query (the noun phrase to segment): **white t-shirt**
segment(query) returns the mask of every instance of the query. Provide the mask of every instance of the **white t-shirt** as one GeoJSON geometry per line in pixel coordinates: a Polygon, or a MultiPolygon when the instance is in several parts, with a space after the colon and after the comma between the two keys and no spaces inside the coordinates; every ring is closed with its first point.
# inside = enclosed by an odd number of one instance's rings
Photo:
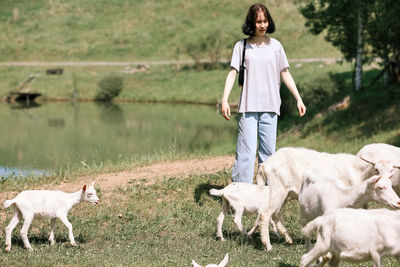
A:
{"type": "MultiPolygon", "coordinates": [[[[269,43],[259,47],[248,42],[247,41],[245,55],[245,69],[244,82],[239,102],[238,113],[249,112],[274,112],[279,115],[281,102],[280,95],[280,72],[289,66],[284,50],[280,42],[271,37],[269,43]]],[[[235,44],[232,55],[231,66],[238,71],[241,64],[242,56],[242,52],[244,41],[240,40],[235,44]]]]}

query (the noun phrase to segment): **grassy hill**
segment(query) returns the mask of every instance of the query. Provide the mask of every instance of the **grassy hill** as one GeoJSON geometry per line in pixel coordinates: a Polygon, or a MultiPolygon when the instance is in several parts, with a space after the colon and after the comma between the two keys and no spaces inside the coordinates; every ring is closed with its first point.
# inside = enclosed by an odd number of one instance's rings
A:
{"type": "MultiPolygon", "coordinates": [[[[30,1],[17,0],[13,1],[3,1],[0,13],[0,61],[21,61],[116,60],[130,61],[137,60],[160,60],[187,59],[186,49],[189,44],[194,44],[206,40],[211,47],[221,42],[220,54],[224,58],[229,58],[235,41],[242,38],[241,27],[248,9],[254,1],[245,0],[197,1],[173,0],[167,1],[113,0],[115,1],[98,0],[78,1],[42,0],[30,1]]],[[[282,41],[290,58],[333,57],[340,56],[339,52],[324,40],[322,36],[312,36],[304,26],[305,21],[299,12],[294,0],[274,0],[267,3],[276,24],[277,30],[272,36],[282,41]]],[[[207,58],[207,51],[201,54],[207,58]]]]}

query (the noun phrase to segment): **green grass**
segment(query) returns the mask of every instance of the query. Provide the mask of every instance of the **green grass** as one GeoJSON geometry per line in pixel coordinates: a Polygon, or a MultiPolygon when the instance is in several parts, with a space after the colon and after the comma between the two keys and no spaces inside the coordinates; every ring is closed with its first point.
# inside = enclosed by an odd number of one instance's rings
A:
{"type": "MultiPolygon", "coordinates": [[[[63,75],[46,75],[47,66],[35,67],[0,67],[0,97],[4,97],[32,74],[40,76],[30,86],[32,92],[39,92],[43,94],[41,100],[52,99],[59,99],[72,100],[74,94],[81,99],[93,99],[99,89],[98,81],[107,76],[117,74],[123,76],[123,90],[116,100],[174,102],[189,102],[214,104],[221,99],[226,76],[229,68],[227,64],[222,64],[218,69],[198,71],[190,65],[183,66],[178,71],[174,65],[156,66],[150,66],[147,71],[128,74],[123,73],[125,67],[105,66],[79,67],[65,66],[63,75]]],[[[339,89],[330,75],[337,74],[350,71],[350,64],[341,64],[305,63],[300,65],[291,62],[291,72],[303,96],[312,99],[313,89],[317,87],[327,91],[332,95],[339,89]]],[[[240,89],[235,85],[229,99],[233,103],[237,102],[240,96],[240,89]]]]}
{"type": "MultiPolygon", "coordinates": [[[[215,34],[224,45],[220,50],[222,58],[229,58],[234,42],[242,38],[241,28],[249,6],[255,2],[249,0],[219,1],[195,1],[175,0],[165,1],[116,0],[111,2],[94,0],[84,1],[75,0],[67,1],[53,1],[39,0],[28,3],[22,0],[8,1],[2,1],[0,16],[0,61],[48,61],[71,60],[79,61],[86,60],[121,60],[125,61],[140,60],[160,60],[189,59],[188,55],[184,52],[188,44],[206,40],[210,34],[215,34]]],[[[305,20],[299,12],[295,0],[275,1],[267,3],[278,30],[272,36],[282,41],[290,58],[331,57],[340,57],[339,52],[324,40],[324,36],[312,36],[304,26],[305,20]]],[[[203,58],[207,58],[207,51],[200,53],[203,58]]]]}
{"type": "MultiPolygon", "coordinates": [[[[293,246],[285,244],[283,238],[272,238],[273,251],[267,252],[263,250],[258,231],[251,239],[241,236],[233,222],[233,218],[229,215],[225,218],[223,229],[226,242],[218,241],[215,236],[216,220],[221,208],[221,200],[208,195],[209,188],[225,186],[230,180],[230,173],[225,171],[211,175],[196,175],[184,180],[172,177],[166,178],[154,185],[146,185],[146,181],[134,181],[127,186],[116,189],[112,195],[104,195],[98,187],[102,205],[92,206],[86,203],[78,206],[71,210],[69,218],[74,228],[74,232],[78,247],[69,246],[67,230],[60,222],[56,232],[56,245],[51,247],[47,240],[50,227],[47,221],[34,220],[29,235],[34,252],[24,251],[22,242],[18,233],[21,226],[16,227],[13,236],[13,246],[10,253],[1,252],[0,262],[1,266],[47,266],[52,265],[65,266],[190,266],[192,258],[202,265],[220,262],[226,253],[230,254],[229,266],[297,266],[305,250],[304,239],[300,232],[301,227],[297,213],[297,202],[291,201],[286,205],[282,212],[283,219],[294,242],[293,246]]],[[[243,217],[244,226],[248,229],[253,225],[255,215],[243,217]]],[[[4,229],[11,216],[11,209],[4,212],[7,219],[1,221],[0,228],[4,229]]],[[[394,260],[385,258],[383,266],[397,266],[394,260]]],[[[0,239],[4,240],[4,233],[0,231],[0,239]]],[[[370,264],[360,264],[359,266],[370,266],[370,264]]],[[[342,266],[352,266],[347,263],[342,266]]]]}

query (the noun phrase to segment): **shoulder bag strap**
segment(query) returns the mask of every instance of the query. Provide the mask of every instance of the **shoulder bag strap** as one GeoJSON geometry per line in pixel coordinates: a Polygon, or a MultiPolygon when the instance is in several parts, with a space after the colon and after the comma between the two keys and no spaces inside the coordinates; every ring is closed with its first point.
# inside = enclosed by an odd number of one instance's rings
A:
{"type": "Polygon", "coordinates": [[[244,70],[245,68],[244,64],[245,58],[246,43],[247,39],[243,39],[244,41],[242,56],[241,66],[244,70]]]}

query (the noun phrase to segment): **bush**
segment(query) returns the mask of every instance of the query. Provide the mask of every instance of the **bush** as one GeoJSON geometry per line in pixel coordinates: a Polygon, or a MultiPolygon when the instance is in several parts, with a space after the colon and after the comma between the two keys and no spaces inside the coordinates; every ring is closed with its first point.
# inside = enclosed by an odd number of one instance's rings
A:
{"type": "Polygon", "coordinates": [[[123,88],[123,78],[119,76],[108,76],[101,79],[98,83],[98,84],[100,88],[95,97],[96,100],[101,101],[111,101],[112,99],[120,94],[123,88]]]}

